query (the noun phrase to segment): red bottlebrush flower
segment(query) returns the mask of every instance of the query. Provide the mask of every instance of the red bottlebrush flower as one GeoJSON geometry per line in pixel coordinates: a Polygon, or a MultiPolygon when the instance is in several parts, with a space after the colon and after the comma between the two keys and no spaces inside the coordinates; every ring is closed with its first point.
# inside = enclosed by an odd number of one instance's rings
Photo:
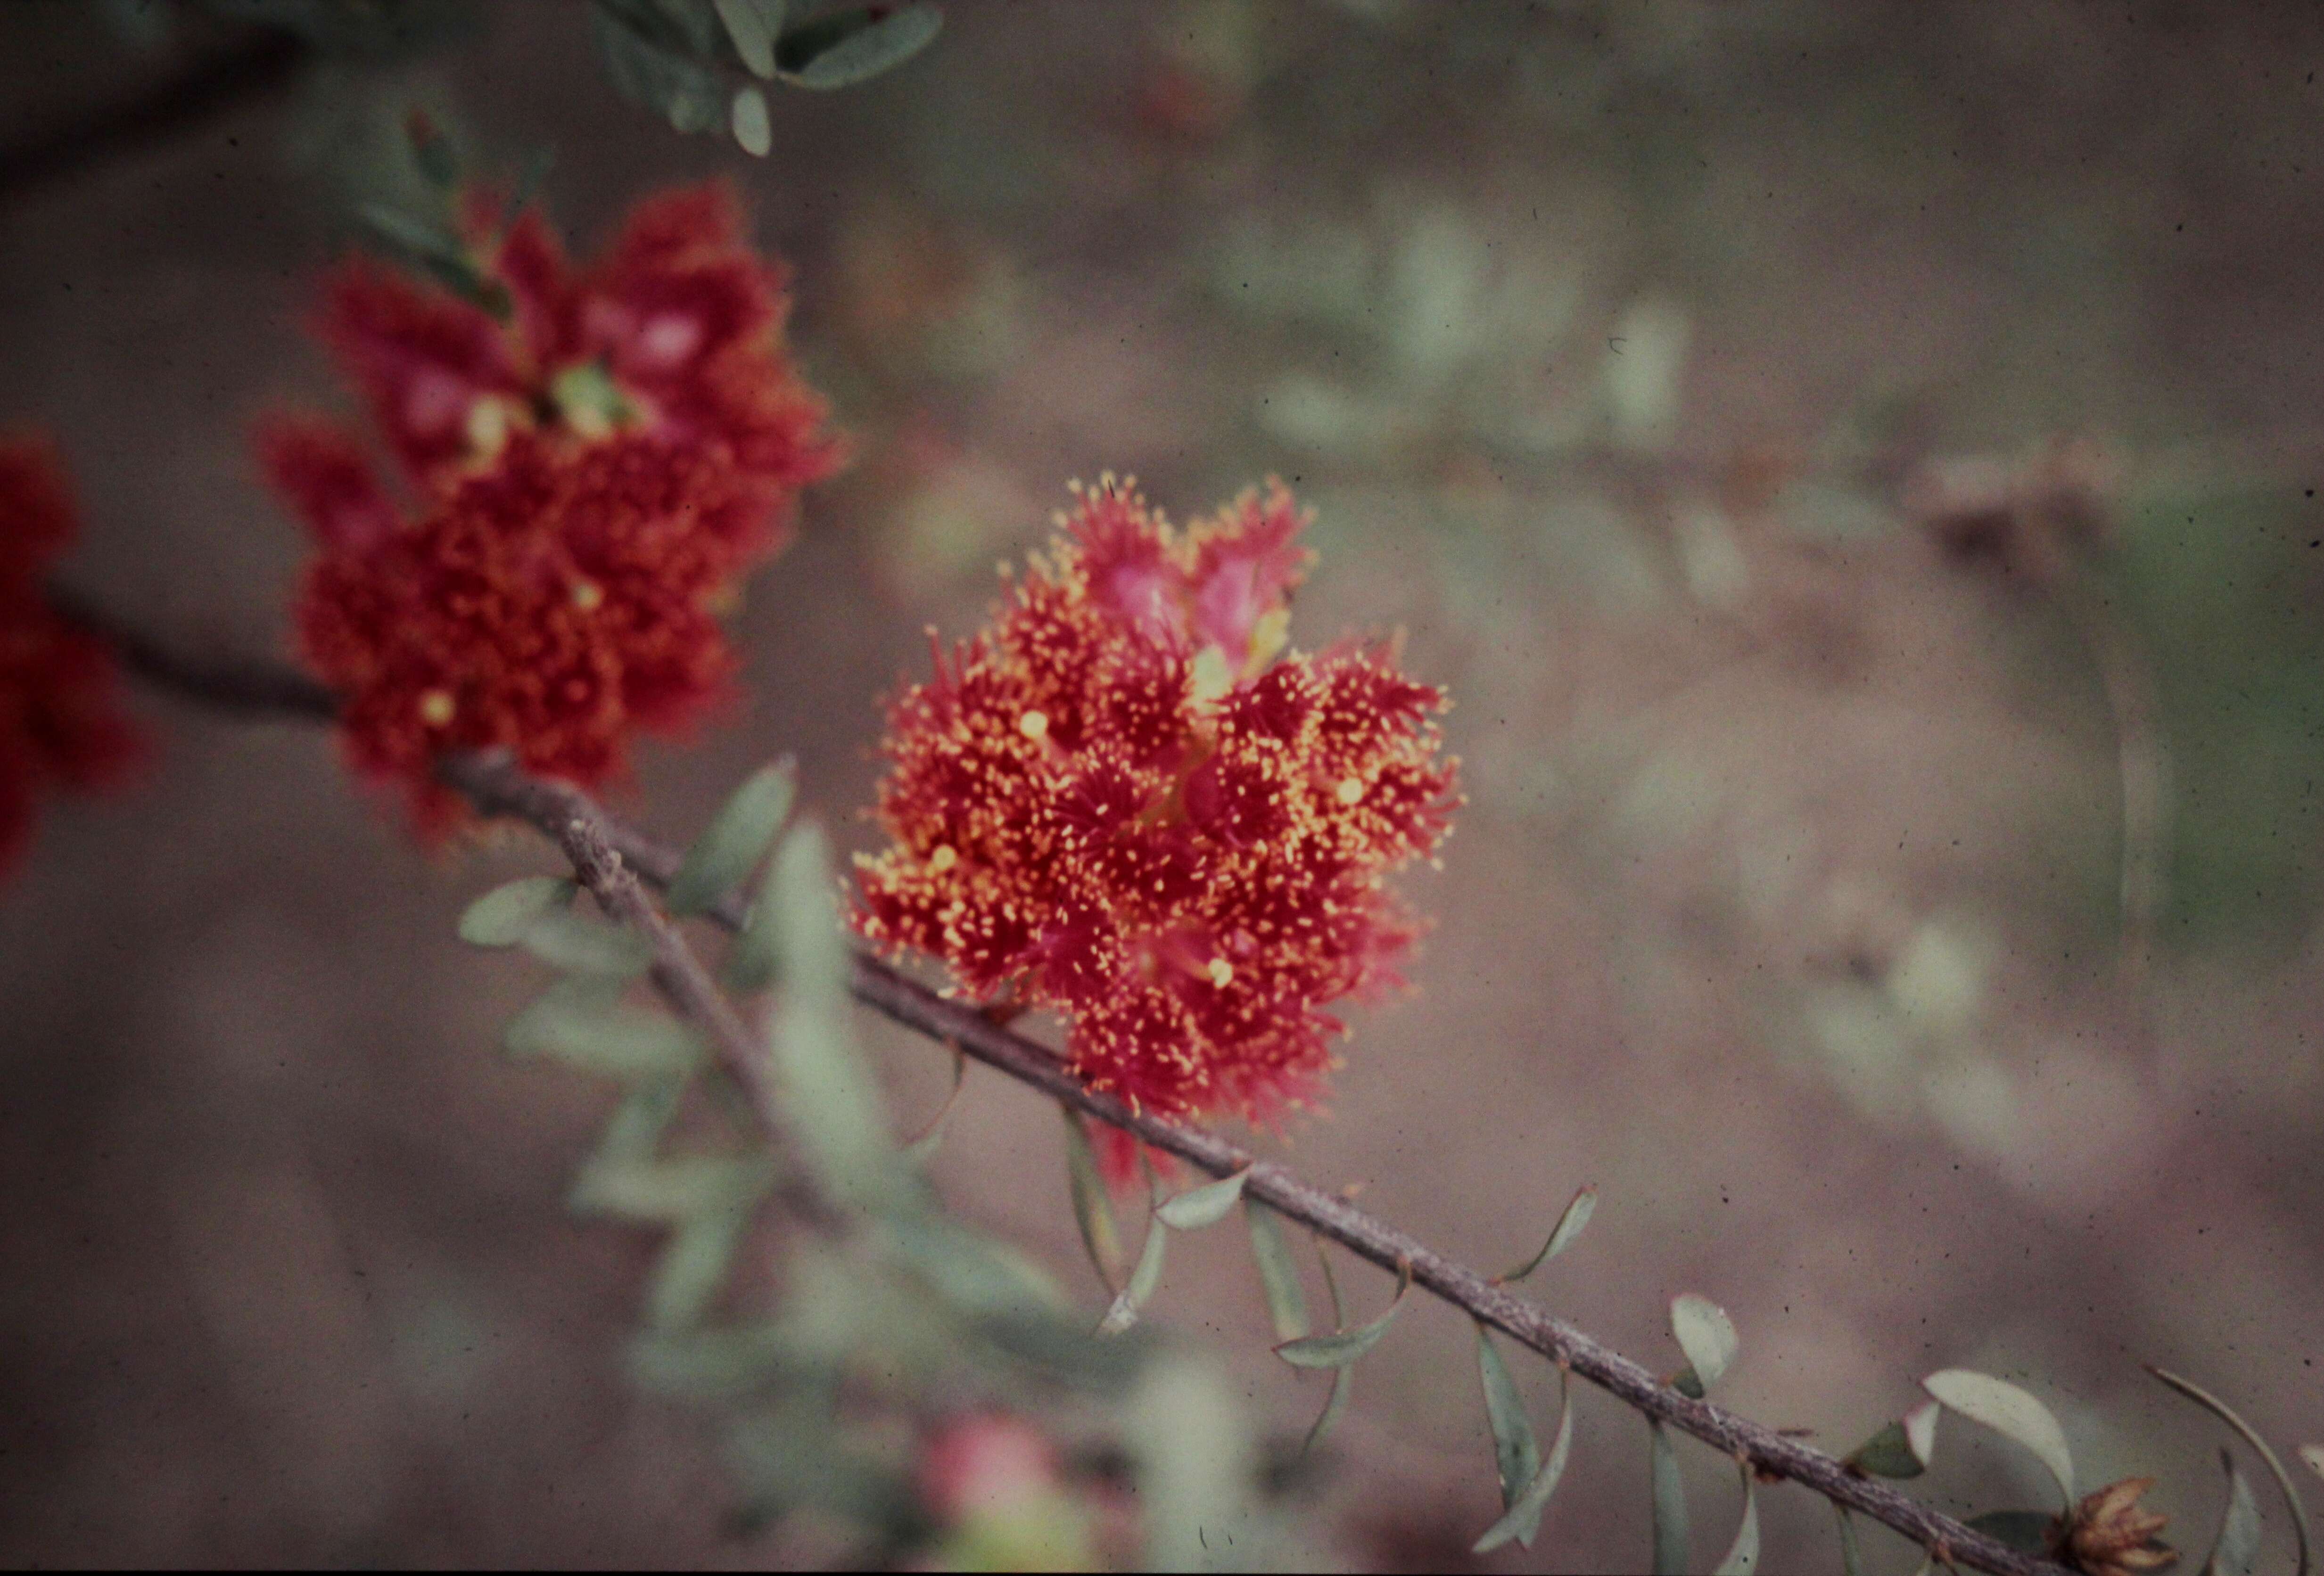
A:
{"type": "Polygon", "coordinates": [[[70,623],[48,604],[42,580],[49,564],[69,542],[78,529],[77,512],[54,448],[43,438],[0,440],[0,871],[11,866],[28,836],[39,795],[52,788],[90,789],[112,784],[140,752],[137,735],[120,709],[112,655],[102,641],[70,623]]]}
{"type": "Polygon", "coordinates": [[[1418,928],[1383,889],[1388,871],[1436,849],[1456,805],[1453,763],[1438,759],[1440,692],[1401,677],[1388,654],[1351,644],[1275,661],[1287,633],[1287,600],[1305,565],[1296,537],[1305,520],[1279,484],[1179,534],[1110,478],[1084,493],[1048,558],[1038,560],[991,629],[893,704],[878,812],[895,845],[860,862],[856,928],[884,949],[935,954],[978,996],[1009,986],[1070,1018],[1069,1059],[1088,1083],[1173,1117],[1221,1111],[1264,1120],[1311,1096],[1331,1063],[1329,1003],[1389,982],[1418,928]]]}
{"type": "Polygon", "coordinates": [[[710,611],[730,598],[739,577],[782,546],[798,488],[830,473],[841,456],[821,400],[795,375],[781,338],[788,305],[781,272],[749,250],[732,194],[714,185],[664,193],[640,205],[603,263],[576,271],[539,215],[528,212],[497,235],[498,206],[480,195],[468,200],[466,232],[480,276],[506,297],[506,318],[374,263],[348,263],[332,279],[318,328],[358,388],[422,504],[407,522],[347,432],[310,419],[276,422],[260,437],[264,468],[325,549],[307,579],[297,617],[301,648],[322,678],[343,693],[351,756],[364,771],[408,781],[422,826],[439,831],[456,817],[456,802],[432,781],[433,760],[446,750],[504,746],[528,768],[592,785],[622,770],[629,732],[681,727],[721,694],[735,663],[710,611]]]}
{"type": "Polygon", "coordinates": [[[731,512],[720,523],[735,534],[723,543],[737,567],[779,547],[798,491],[836,469],[844,448],[825,427],[825,402],[796,374],[783,338],[788,307],[784,270],[751,250],[733,192],[715,183],[660,193],[637,206],[604,262],[576,271],[539,213],[529,208],[499,234],[499,206],[485,193],[466,201],[466,232],[481,281],[507,293],[505,321],[480,305],[360,258],[343,264],[331,279],[317,327],[364,396],[381,431],[414,484],[439,494],[494,463],[512,435],[528,430],[572,443],[632,431],[711,454],[756,487],[760,508],[731,512]]]}
{"type": "Polygon", "coordinates": [[[472,477],[419,520],[376,532],[367,525],[385,505],[364,473],[340,474],[315,458],[329,452],[322,434],[281,430],[269,446],[282,488],[297,496],[302,477],[323,476],[305,495],[320,502],[309,518],[327,550],[309,571],[298,608],[298,639],[318,674],[347,699],[343,722],[353,762],[369,775],[406,780],[422,827],[438,832],[457,819],[457,800],[432,779],[433,761],[445,751],[506,747],[526,769],[593,785],[622,770],[632,730],[669,731],[688,723],[722,694],[735,660],[710,609],[729,585],[715,527],[723,516],[753,507],[752,490],[729,468],[691,448],[632,437],[563,450],[529,435],[512,440],[494,470],[472,477]]]}

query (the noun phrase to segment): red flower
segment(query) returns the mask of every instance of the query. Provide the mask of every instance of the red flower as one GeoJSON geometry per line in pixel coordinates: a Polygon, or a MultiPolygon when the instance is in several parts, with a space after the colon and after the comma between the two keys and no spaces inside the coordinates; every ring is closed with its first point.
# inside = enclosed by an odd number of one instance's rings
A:
{"type": "Polygon", "coordinates": [[[325,549],[307,576],[296,616],[301,649],[319,675],[345,696],[348,750],[360,770],[407,783],[422,828],[440,832],[458,818],[458,801],[433,780],[433,762],[446,750],[505,747],[528,769],[593,785],[623,770],[630,733],[681,728],[723,695],[735,660],[713,615],[748,570],[781,547],[798,490],[838,463],[821,401],[795,376],[781,346],[782,277],[744,246],[732,196],[714,186],[667,193],[639,206],[606,262],[576,275],[538,217],[528,213],[496,241],[488,235],[488,203],[471,201],[471,234],[484,277],[507,293],[509,319],[371,263],[347,263],[333,280],[320,327],[360,389],[423,503],[409,521],[388,498],[355,438],[326,422],[280,420],[260,437],[265,469],[325,549]]]}
{"type": "Polygon", "coordinates": [[[1401,677],[1388,654],[1351,644],[1275,661],[1287,633],[1287,597],[1305,568],[1295,538],[1305,521],[1279,484],[1179,534],[1111,479],[1084,494],[1048,559],[1037,561],[996,624],[893,704],[878,813],[895,846],[860,863],[856,927],[885,949],[936,954],[980,997],[1012,985],[1022,999],[1067,1014],[1071,1064],[1090,1084],[1172,1117],[1224,1111],[1260,1120],[1305,1101],[1331,1064],[1329,1002],[1388,982],[1418,927],[1383,889],[1388,871],[1437,847],[1456,802],[1452,764],[1437,760],[1440,692],[1401,677]]]}
{"type": "Polygon", "coordinates": [[[77,513],[53,447],[43,438],[0,440],[0,871],[13,864],[29,834],[38,795],[57,787],[86,790],[114,783],[139,752],[137,736],[119,708],[112,657],[106,645],[54,613],[45,599],[42,578],[49,563],[67,546],[78,529],[77,513]]]}

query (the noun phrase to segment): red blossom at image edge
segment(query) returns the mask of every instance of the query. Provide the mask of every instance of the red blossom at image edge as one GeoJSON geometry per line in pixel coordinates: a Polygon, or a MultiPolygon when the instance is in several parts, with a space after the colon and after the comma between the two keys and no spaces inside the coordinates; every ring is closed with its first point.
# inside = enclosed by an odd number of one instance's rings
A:
{"type": "Polygon", "coordinates": [[[800,488],[834,472],[844,456],[821,399],[797,375],[784,343],[785,274],[750,249],[733,194],[715,184],[661,193],[638,205],[603,261],[576,270],[535,211],[498,229],[499,205],[484,195],[466,201],[467,237],[480,276],[506,293],[506,317],[365,259],[346,262],[329,276],[316,329],[364,401],[418,507],[401,510],[346,427],[310,418],[275,419],[259,435],[264,469],[323,549],[305,576],[294,615],[301,654],[346,702],[344,730],[352,763],[365,775],[405,784],[422,832],[438,834],[461,820],[460,801],[433,780],[434,760],[448,750],[507,748],[526,769],[593,786],[623,772],[632,732],[669,733],[695,722],[725,694],[737,661],[715,614],[735,601],[742,579],[787,544],[800,488]]]}
{"type": "Polygon", "coordinates": [[[113,656],[104,642],[68,622],[47,604],[43,582],[49,565],[70,544],[79,522],[64,473],[51,443],[42,438],[0,438],[0,874],[13,867],[29,836],[39,796],[56,789],[88,790],[116,783],[141,753],[140,738],[122,711],[113,656]]]}
{"type": "MultiPolygon", "coordinates": [[[[1420,926],[1384,889],[1389,871],[1435,851],[1458,805],[1454,761],[1438,758],[1443,694],[1401,675],[1391,653],[1346,641],[1318,654],[1286,653],[1289,594],[1305,573],[1304,516],[1278,483],[1180,533],[1111,477],[1084,491],[1047,556],[1037,558],[989,631],[936,659],[934,678],[908,688],[891,705],[877,813],[894,845],[859,861],[855,928],[890,955],[915,950],[942,958],[968,993],[1056,1009],[1068,1019],[1070,1064],[1091,1085],[1169,1118],[1226,1113],[1265,1123],[1308,1102],[1333,1064],[1329,1043],[1345,1029],[1323,1007],[1390,985],[1420,926]]],[[[1135,1157],[1120,1146],[1108,1157],[1118,1177],[1135,1157]]]]}

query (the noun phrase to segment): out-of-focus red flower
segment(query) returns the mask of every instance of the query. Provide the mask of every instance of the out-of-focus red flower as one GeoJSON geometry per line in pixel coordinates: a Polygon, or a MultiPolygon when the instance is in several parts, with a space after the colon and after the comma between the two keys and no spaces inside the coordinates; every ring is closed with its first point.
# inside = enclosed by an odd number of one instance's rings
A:
{"type": "Polygon", "coordinates": [[[1296,536],[1305,520],[1278,484],[1179,533],[1111,478],[1084,493],[1048,557],[1037,559],[991,630],[959,649],[892,705],[878,812],[894,846],[859,862],[856,927],[882,948],[935,954],[979,997],[1012,986],[1021,1000],[1058,1009],[1070,1019],[1069,1059],[1085,1082],[1170,1117],[1223,1112],[1264,1121],[1313,1096],[1342,1028],[1325,1006],[1388,982],[1419,927],[1384,889],[1389,871],[1436,849],[1456,805],[1453,763],[1438,759],[1441,692],[1402,677],[1389,653],[1346,642],[1317,655],[1286,655],[1289,595],[1306,566],[1296,536]]]}
{"type": "MultiPolygon", "coordinates": [[[[639,204],[603,260],[576,270],[538,211],[529,207],[501,231],[499,202],[486,192],[466,201],[466,236],[481,280],[507,292],[507,317],[365,259],[349,260],[330,277],[317,327],[367,402],[381,432],[412,479],[438,493],[493,463],[510,437],[527,430],[587,440],[626,428],[710,452],[766,487],[770,508],[753,528],[774,530],[796,492],[835,468],[840,447],[825,427],[825,405],[792,368],[782,333],[788,309],[784,270],[750,249],[732,190],[717,183],[664,191],[639,204]]],[[[770,544],[749,538],[733,545],[745,553],[770,544]]]]}
{"type": "Polygon", "coordinates": [[[951,1419],[931,1430],[921,1443],[917,1471],[921,1499],[939,1535],[913,1568],[961,1571],[1071,1571],[1094,1568],[1091,1507],[1065,1483],[1053,1443],[1030,1423],[1004,1414],[984,1413],[951,1419]]]}
{"type": "Polygon", "coordinates": [[[433,780],[433,762],[447,751],[505,747],[528,769],[593,785],[623,770],[632,733],[684,727],[722,696],[736,663],[713,613],[733,598],[741,576],[784,545],[798,488],[831,472],[841,457],[820,398],[798,379],[784,350],[782,274],[747,249],[731,194],[716,185],[665,193],[639,205],[605,261],[576,272],[535,213],[493,235],[493,204],[470,200],[470,237],[482,276],[507,295],[507,318],[371,263],[348,263],[333,276],[318,327],[363,394],[420,503],[408,513],[393,502],[355,435],[328,421],[278,419],[259,435],[264,469],[323,548],[305,579],[295,618],[304,656],[346,701],[345,733],[357,769],[407,784],[423,831],[440,832],[458,820],[458,801],[433,780]]]}
{"type": "Polygon", "coordinates": [[[49,564],[65,548],[78,528],[77,512],[54,448],[44,438],[0,438],[0,872],[22,853],[40,796],[54,788],[91,789],[115,782],[139,753],[139,738],[121,709],[111,653],[103,642],[63,619],[46,601],[42,581],[49,564]]]}

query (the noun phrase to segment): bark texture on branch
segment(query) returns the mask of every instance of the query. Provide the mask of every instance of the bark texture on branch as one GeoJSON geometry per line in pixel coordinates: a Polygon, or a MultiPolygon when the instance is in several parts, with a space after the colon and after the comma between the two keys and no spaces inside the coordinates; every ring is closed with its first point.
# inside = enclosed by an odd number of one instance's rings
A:
{"type": "MultiPolygon", "coordinates": [[[[852,958],[850,989],[861,1002],[1091,1118],[1118,1128],[1215,1178],[1249,1169],[1244,1193],[1388,1272],[1408,1263],[1414,1283],[1645,1415],[1772,1476],[1801,1483],[1829,1500],[1885,1525],[1950,1564],[2002,1576],[2070,1576],[2067,1567],[2018,1551],[1878,1481],[1854,1474],[1831,1454],[1662,1383],[1651,1370],[1508,1289],[1325,1191],[1212,1133],[1161,1120],[1084,1086],[1051,1049],[995,1023],[969,1004],[945,999],[889,964],[859,952],[852,958]]],[[[680,1009],[710,1029],[724,1058],[779,1132],[762,1053],[666,917],[641,892],[634,876],[662,888],[675,876],[681,856],[611,816],[576,788],[531,778],[503,760],[468,755],[446,760],[441,775],[488,816],[521,819],[558,844],[582,880],[617,918],[637,924],[655,947],[657,981],[680,1009]]],[[[336,700],[300,675],[259,664],[181,659],[162,643],[123,629],[81,599],[60,594],[59,606],[117,641],[133,672],[197,704],[249,714],[331,718],[336,700]]],[[[740,928],[745,910],[732,894],[710,912],[727,929],[740,928]]]]}

